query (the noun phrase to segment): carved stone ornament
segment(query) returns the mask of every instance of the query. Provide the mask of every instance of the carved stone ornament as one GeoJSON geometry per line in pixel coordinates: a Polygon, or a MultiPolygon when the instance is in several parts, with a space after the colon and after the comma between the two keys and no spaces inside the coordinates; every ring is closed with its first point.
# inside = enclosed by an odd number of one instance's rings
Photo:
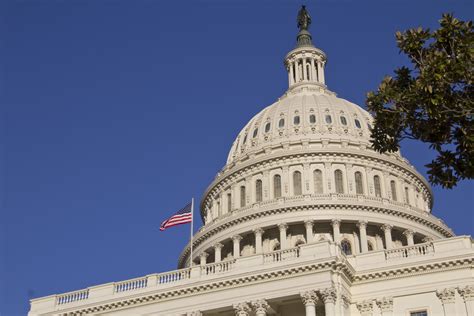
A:
{"type": "Polygon", "coordinates": [[[436,293],[437,297],[441,300],[443,304],[448,304],[455,303],[455,297],[456,289],[454,288],[446,288],[442,290],[437,290],[436,293]]]}
{"type": "Polygon", "coordinates": [[[235,313],[236,316],[247,316],[250,314],[251,310],[251,309],[248,303],[242,302],[243,303],[234,304],[233,306],[235,313]]]}
{"type": "Polygon", "coordinates": [[[325,304],[328,303],[335,303],[337,295],[336,296],[336,292],[334,288],[327,288],[320,291],[321,296],[325,304]]]}
{"type": "Polygon", "coordinates": [[[185,315],[188,316],[201,316],[203,315],[201,311],[192,311],[194,312],[189,312],[185,315]]]}
{"type": "Polygon", "coordinates": [[[342,293],[341,296],[342,303],[344,308],[349,308],[350,304],[350,300],[349,296],[344,293],[342,293]]]}
{"type": "Polygon", "coordinates": [[[366,300],[356,304],[357,306],[357,308],[361,314],[362,315],[372,315],[373,308],[373,304],[372,300],[366,300]]]}
{"type": "Polygon", "coordinates": [[[376,303],[381,311],[384,312],[392,312],[393,310],[393,298],[391,297],[384,297],[382,298],[377,300],[376,303]]]}
{"type": "Polygon", "coordinates": [[[458,288],[458,291],[465,302],[470,301],[474,301],[474,286],[469,286],[469,285],[467,286],[458,288]]]}
{"type": "Polygon", "coordinates": [[[311,290],[307,291],[300,293],[301,298],[304,305],[310,305],[310,304],[314,305],[317,303],[318,299],[316,292],[314,290],[311,290]]]}
{"type": "Polygon", "coordinates": [[[270,306],[264,299],[261,299],[251,302],[251,304],[254,309],[256,313],[266,313],[270,306]]]}

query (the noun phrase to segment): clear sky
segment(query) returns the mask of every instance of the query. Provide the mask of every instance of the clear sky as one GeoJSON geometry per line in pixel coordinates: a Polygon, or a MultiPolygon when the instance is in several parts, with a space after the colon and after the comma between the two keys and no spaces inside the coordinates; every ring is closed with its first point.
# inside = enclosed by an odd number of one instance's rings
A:
{"type": "MultiPolygon", "coordinates": [[[[180,251],[189,238],[189,226],[182,226],[159,232],[159,223],[194,196],[198,198],[222,166],[235,136],[252,116],[283,94],[288,84],[282,58],[294,46],[297,30],[295,20],[301,1],[172,1],[132,0],[66,1],[40,0],[13,1],[3,0],[0,5],[1,168],[0,267],[0,315],[24,315],[28,309],[28,299],[158,272],[175,269],[180,251]]],[[[363,106],[366,92],[375,88],[384,76],[406,61],[395,45],[394,32],[412,27],[425,26],[435,28],[442,12],[451,12],[463,19],[473,18],[473,1],[351,1],[306,1],[313,20],[311,30],[315,45],[328,54],[326,77],[328,86],[340,96],[363,106]]],[[[458,234],[473,234],[473,183],[465,181],[452,191],[434,188],[435,200],[433,213],[443,219],[458,234]]],[[[421,173],[426,174],[424,166],[433,155],[424,144],[410,142],[403,145],[402,152],[421,173]]]]}

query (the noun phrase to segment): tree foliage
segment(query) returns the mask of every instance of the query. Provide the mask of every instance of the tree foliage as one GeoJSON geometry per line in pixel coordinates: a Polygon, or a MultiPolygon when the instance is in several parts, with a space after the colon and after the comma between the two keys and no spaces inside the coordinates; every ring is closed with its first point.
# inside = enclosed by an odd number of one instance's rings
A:
{"type": "Polygon", "coordinates": [[[382,153],[398,151],[402,139],[416,139],[429,144],[437,153],[436,158],[426,165],[431,183],[447,188],[452,188],[462,179],[472,179],[474,175],[473,79],[474,57],[474,38],[472,21],[461,21],[448,14],[443,14],[439,29],[432,32],[428,29],[418,28],[396,33],[397,44],[401,52],[407,55],[412,66],[396,68],[394,77],[385,77],[376,91],[368,93],[366,103],[375,118],[372,134],[372,144],[374,149],[382,153]]]}

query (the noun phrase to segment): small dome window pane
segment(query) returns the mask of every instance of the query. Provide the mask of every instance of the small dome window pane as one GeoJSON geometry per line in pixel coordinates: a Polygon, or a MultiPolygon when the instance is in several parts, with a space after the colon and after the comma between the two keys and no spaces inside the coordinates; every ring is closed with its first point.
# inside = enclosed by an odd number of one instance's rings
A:
{"type": "Polygon", "coordinates": [[[361,129],[361,124],[359,120],[357,119],[355,119],[355,124],[357,128],[361,129]]]}
{"type": "Polygon", "coordinates": [[[341,124],[346,126],[347,125],[347,121],[345,117],[343,116],[340,117],[341,124]]]}
{"type": "Polygon", "coordinates": [[[253,133],[253,138],[257,137],[258,133],[258,128],[256,128],[253,133]]]}
{"type": "Polygon", "coordinates": [[[243,144],[245,144],[247,140],[247,135],[245,135],[243,140],[243,144]]]}
{"type": "Polygon", "coordinates": [[[327,124],[331,124],[332,123],[332,119],[331,115],[326,115],[325,118],[325,120],[327,124]]]}
{"type": "Polygon", "coordinates": [[[309,120],[311,124],[315,124],[316,122],[316,117],[313,113],[311,116],[310,114],[309,120]]]}
{"type": "Polygon", "coordinates": [[[280,119],[279,122],[278,126],[280,127],[278,128],[283,128],[285,124],[285,120],[284,119],[280,119]]]}
{"type": "Polygon", "coordinates": [[[294,125],[299,125],[300,123],[300,116],[295,116],[294,119],[294,125]]]}
{"type": "Polygon", "coordinates": [[[265,127],[265,133],[268,133],[269,132],[271,127],[271,123],[269,122],[268,122],[265,127]]]}

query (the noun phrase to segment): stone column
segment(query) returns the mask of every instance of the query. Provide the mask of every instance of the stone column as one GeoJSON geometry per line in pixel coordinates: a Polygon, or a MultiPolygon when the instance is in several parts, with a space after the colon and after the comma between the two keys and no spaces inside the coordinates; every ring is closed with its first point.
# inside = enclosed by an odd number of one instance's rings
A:
{"type": "Polygon", "coordinates": [[[287,249],[287,230],[288,226],[286,223],[282,223],[278,225],[280,233],[280,249],[287,249]]]}
{"type": "Polygon", "coordinates": [[[318,298],[315,291],[310,290],[305,292],[300,293],[301,298],[305,306],[306,316],[316,316],[316,303],[318,302],[318,298]]]}
{"type": "Polygon", "coordinates": [[[266,316],[267,312],[270,307],[268,303],[263,299],[258,299],[260,300],[253,301],[251,304],[253,308],[255,311],[255,315],[258,316],[266,316]]]}
{"type": "Polygon", "coordinates": [[[437,290],[436,293],[437,296],[441,301],[443,305],[444,313],[445,316],[456,315],[455,302],[455,297],[456,289],[454,288],[446,288],[442,290],[437,290]]]}
{"type": "Polygon", "coordinates": [[[328,316],[335,316],[335,308],[336,296],[336,292],[334,288],[326,288],[328,289],[321,290],[320,293],[324,302],[325,306],[325,315],[328,316]]]}
{"type": "Polygon", "coordinates": [[[242,239],[243,238],[239,235],[234,235],[233,237],[232,235],[233,245],[233,257],[235,258],[239,258],[240,256],[240,242],[242,239]]]}
{"type": "Polygon", "coordinates": [[[338,219],[334,219],[330,222],[332,223],[333,231],[334,240],[338,245],[340,242],[340,220],[338,219]]]}
{"type": "Polygon", "coordinates": [[[366,300],[356,304],[357,308],[362,316],[372,316],[373,314],[373,305],[372,300],[366,300]]]}
{"type": "Polygon", "coordinates": [[[255,244],[256,254],[261,254],[262,252],[262,236],[264,232],[265,231],[261,228],[257,228],[253,230],[253,231],[255,235],[255,244]]]}
{"type": "Polygon", "coordinates": [[[360,247],[360,240],[358,234],[355,232],[353,232],[354,244],[355,242],[354,252],[355,254],[359,254],[361,252],[360,247]]]}
{"type": "Polygon", "coordinates": [[[303,74],[303,81],[307,81],[307,75],[306,62],[306,58],[302,58],[302,62],[303,74]]]}
{"type": "Polygon", "coordinates": [[[207,257],[210,255],[206,252],[204,252],[200,254],[200,265],[202,266],[207,264],[207,257]]]}
{"type": "Polygon", "coordinates": [[[217,243],[214,245],[215,255],[215,261],[216,263],[221,261],[221,249],[223,248],[223,244],[219,243],[217,243]]]}
{"type": "Polygon", "coordinates": [[[340,315],[343,316],[350,315],[350,309],[349,311],[350,305],[350,299],[346,294],[342,293],[341,296],[341,310],[340,315]]]}
{"type": "Polygon", "coordinates": [[[389,224],[385,224],[381,227],[384,232],[386,249],[392,249],[392,238],[391,231],[393,227],[393,226],[389,224]]]}
{"type": "Polygon", "coordinates": [[[237,303],[239,304],[234,304],[233,306],[235,313],[236,316],[249,316],[251,312],[251,309],[248,303],[237,303]]]}
{"type": "Polygon", "coordinates": [[[367,232],[366,230],[368,221],[359,221],[357,225],[357,226],[359,229],[360,238],[361,242],[361,252],[364,253],[368,252],[367,232]]]}
{"type": "Polygon", "coordinates": [[[384,316],[392,316],[393,310],[393,298],[391,297],[383,297],[383,298],[376,301],[376,303],[378,306],[381,312],[381,315],[384,316]]]}
{"type": "Polygon", "coordinates": [[[317,81],[317,78],[315,68],[314,58],[311,58],[311,80],[313,81],[317,81]]]}
{"type": "Polygon", "coordinates": [[[294,77],[293,66],[293,62],[291,61],[290,60],[288,64],[289,70],[289,85],[292,85],[294,82],[294,77]]]}
{"type": "Polygon", "coordinates": [[[411,230],[408,229],[403,232],[403,234],[406,238],[408,247],[409,246],[413,246],[414,244],[414,232],[411,230]]]}
{"type": "Polygon", "coordinates": [[[474,286],[468,286],[470,285],[463,287],[458,289],[459,294],[460,294],[464,301],[466,309],[467,315],[468,316],[474,316],[474,286]]]}
{"type": "Polygon", "coordinates": [[[306,240],[308,244],[312,242],[313,240],[314,235],[313,234],[313,224],[314,224],[312,220],[307,220],[303,223],[305,224],[306,232],[306,240]]]}
{"type": "Polygon", "coordinates": [[[319,81],[320,83],[325,84],[324,67],[325,62],[321,61],[318,64],[319,68],[318,66],[318,71],[320,80],[319,81]]]}

